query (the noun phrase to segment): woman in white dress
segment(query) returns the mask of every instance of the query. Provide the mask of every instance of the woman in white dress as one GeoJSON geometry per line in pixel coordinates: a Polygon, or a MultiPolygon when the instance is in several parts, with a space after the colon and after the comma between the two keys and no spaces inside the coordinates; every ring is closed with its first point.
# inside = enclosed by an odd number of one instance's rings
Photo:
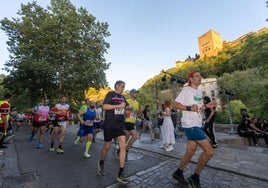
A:
{"type": "Polygon", "coordinates": [[[171,109],[168,107],[166,107],[164,111],[162,113],[164,117],[162,126],[161,127],[162,142],[162,146],[166,151],[170,151],[174,150],[173,145],[174,143],[175,145],[175,141],[174,128],[173,123],[171,117],[171,109]]]}

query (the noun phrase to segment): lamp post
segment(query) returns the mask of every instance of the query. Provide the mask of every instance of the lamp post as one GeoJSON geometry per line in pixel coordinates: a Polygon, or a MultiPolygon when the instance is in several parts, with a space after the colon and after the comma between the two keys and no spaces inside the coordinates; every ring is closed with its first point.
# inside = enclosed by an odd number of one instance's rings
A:
{"type": "Polygon", "coordinates": [[[232,117],[232,115],[230,103],[229,96],[233,96],[235,95],[233,91],[225,88],[221,88],[220,94],[225,94],[226,101],[228,109],[229,119],[229,121],[231,129],[229,133],[230,134],[234,134],[234,127],[232,117]]]}
{"type": "Polygon", "coordinates": [[[158,97],[158,85],[156,80],[155,84],[155,88],[156,102],[156,106],[157,112],[159,110],[158,97]]]}
{"type": "Polygon", "coordinates": [[[184,85],[186,82],[184,79],[177,75],[172,74],[165,71],[162,71],[164,74],[163,78],[161,79],[164,83],[166,80],[166,75],[170,75],[171,76],[170,80],[172,84],[173,90],[173,99],[175,99],[176,95],[176,87],[175,89],[176,83],[184,85]]]}

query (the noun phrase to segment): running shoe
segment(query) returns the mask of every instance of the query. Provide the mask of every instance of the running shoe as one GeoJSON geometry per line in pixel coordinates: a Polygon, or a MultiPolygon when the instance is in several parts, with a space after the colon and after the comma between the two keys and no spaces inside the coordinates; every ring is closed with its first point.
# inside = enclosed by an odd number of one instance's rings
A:
{"type": "Polygon", "coordinates": [[[217,144],[213,144],[212,146],[213,150],[217,150],[217,146],[218,148],[217,144]]]}
{"type": "Polygon", "coordinates": [[[76,138],[74,141],[74,146],[77,146],[79,142],[79,139],[76,138]]]}
{"type": "Polygon", "coordinates": [[[188,181],[191,187],[194,188],[201,188],[201,186],[200,181],[198,181],[194,179],[190,176],[188,179],[188,181]]]}
{"type": "Polygon", "coordinates": [[[122,174],[121,175],[117,177],[117,181],[120,182],[124,184],[128,184],[129,182],[129,180],[124,176],[126,175],[122,174]]]}
{"type": "Polygon", "coordinates": [[[5,140],[7,142],[8,142],[16,136],[14,135],[16,134],[12,133],[6,137],[5,140]]]}
{"type": "Polygon", "coordinates": [[[4,145],[0,145],[0,148],[8,148],[8,147],[4,145]]]}
{"type": "Polygon", "coordinates": [[[105,174],[104,169],[104,164],[100,164],[98,161],[98,174],[102,176],[106,175],[105,174]]]}
{"type": "Polygon", "coordinates": [[[30,142],[34,140],[34,136],[31,135],[29,139],[30,142]]]}
{"type": "Polygon", "coordinates": [[[42,144],[40,143],[38,143],[36,147],[39,149],[42,148],[42,144]]]}
{"type": "Polygon", "coordinates": [[[85,157],[83,158],[90,158],[92,156],[90,154],[86,153],[85,152],[83,156],[85,157]]]}
{"type": "Polygon", "coordinates": [[[49,150],[49,151],[53,152],[55,150],[54,147],[50,147],[49,150]]]}
{"type": "Polygon", "coordinates": [[[179,175],[178,173],[174,172],[172,175],[173,178],[179,182],[181,186],[185,188],[189,186],[189,184],[186,179],[185,179],[183,175],[179,175]]]}
{"type": "Polygon", "coordinates": [[[58,154],[63,154],[64,152],[64,150],[60,148],[58,148],[57,151],[58,154]]]}
{"type": "Polygon", "coordinates": [[[119,158],[120,150],[119,148],[116,153],[117,153],[117,157],[119,158]]]}

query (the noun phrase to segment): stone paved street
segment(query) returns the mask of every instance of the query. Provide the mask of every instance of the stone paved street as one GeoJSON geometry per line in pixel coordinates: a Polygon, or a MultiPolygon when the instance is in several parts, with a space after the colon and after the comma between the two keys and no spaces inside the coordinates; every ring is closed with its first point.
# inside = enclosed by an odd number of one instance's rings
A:
{"type": "MultiPolygon", "coordinates": [[[[83,150],[83,145],[73,148],[72,143],[77,127],[68,127],[67,141],[65,142],[66,153],[61,156],[49,153],[46,149],[38,150],[32,146],[35,143],[30,143],[24,140],[28,138],[27,129],[20,131],[16,137],[13,143],[10,144],[8,149],[3,151],[0,156],[0,160],[4,166],[0,170],[1,177],[0,181],[1,187],[20,188],[30,188],[35,187],[39,188],[46,187],[75,187],[90,188],[101,187],[114,188],[118,187],[139,188],[147,187],[162,188],[181,187],[171,176],[176,169],[179,162],[185,150],[185,135],[178,139],[174,147],[174,151],[167,152],[159,148],[161,142],[160,138],[152,141],[147,133],[143,134],[141,140],[137,140],[128,155],[128,160],[125,166],[125,172],[130,181],[126,186],[116,182],[115,178],[117,173],[117,164],[107,163],[107,175],[104,177],[99,177],[96,173],[96,165],[99,159],[100,149],[103,143],[103,137],[102,133],[98,134],[96,142],[93,146],[91,153],[92,157],[86,160],[79,157],[83,150]],[[56,161],[61,159],[64,166],[64,171],[60,172],[55,162],[55,168],[45,163],[41,163],[35,158],[42,155],[42,160],[54,165],[53,161],[50,161],[52,156],[56,161]],[[73,177],[72,172],[76,166],[83,174],[87,173],[88,165],[91,165],[90,172],[87,176],[92,178],[82,180],[84,182],[73,182],[79,179],[83,179],[81,175],[73,177]],[[61,173],[65,176],[64,181],[55,181],[54,177],[61,173]],[[49,173],[44,169],[50,169],[49,173]],[[40,164],[40,168],[35,165],[40,164]]],[[[264,188],[268,187],[268,174],[267,170],[268,158],[268,149],[264,147],[254,147],[225,144],[221,143],[214,155],[201,175],[201,184],[203,188],[242,188],[246,187],[253,188],[264,188]]],[[[186,169],[184,174],[186,178],[193,172],[199,155],[202,151],[198,149],[196,154],[186,169]]],[[[115,155],[116,148],[113,144],[110,153],[108,156],[109,160],[117,162],[115,155]]],[[[48,135],[45,145],[50,141],[48,135]]],[[[227,133],[226,137],[231,137],[227,133]]]]}

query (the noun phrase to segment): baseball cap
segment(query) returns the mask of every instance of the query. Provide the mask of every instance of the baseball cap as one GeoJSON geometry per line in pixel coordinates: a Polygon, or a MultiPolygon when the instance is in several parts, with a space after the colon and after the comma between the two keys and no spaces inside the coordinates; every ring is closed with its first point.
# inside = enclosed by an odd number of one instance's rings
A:
{"type": "Polygon", "coordinates": [[[135,89],[131,89],[130,92],[131,93],[138,93],[139,91],[135,89]]]}

